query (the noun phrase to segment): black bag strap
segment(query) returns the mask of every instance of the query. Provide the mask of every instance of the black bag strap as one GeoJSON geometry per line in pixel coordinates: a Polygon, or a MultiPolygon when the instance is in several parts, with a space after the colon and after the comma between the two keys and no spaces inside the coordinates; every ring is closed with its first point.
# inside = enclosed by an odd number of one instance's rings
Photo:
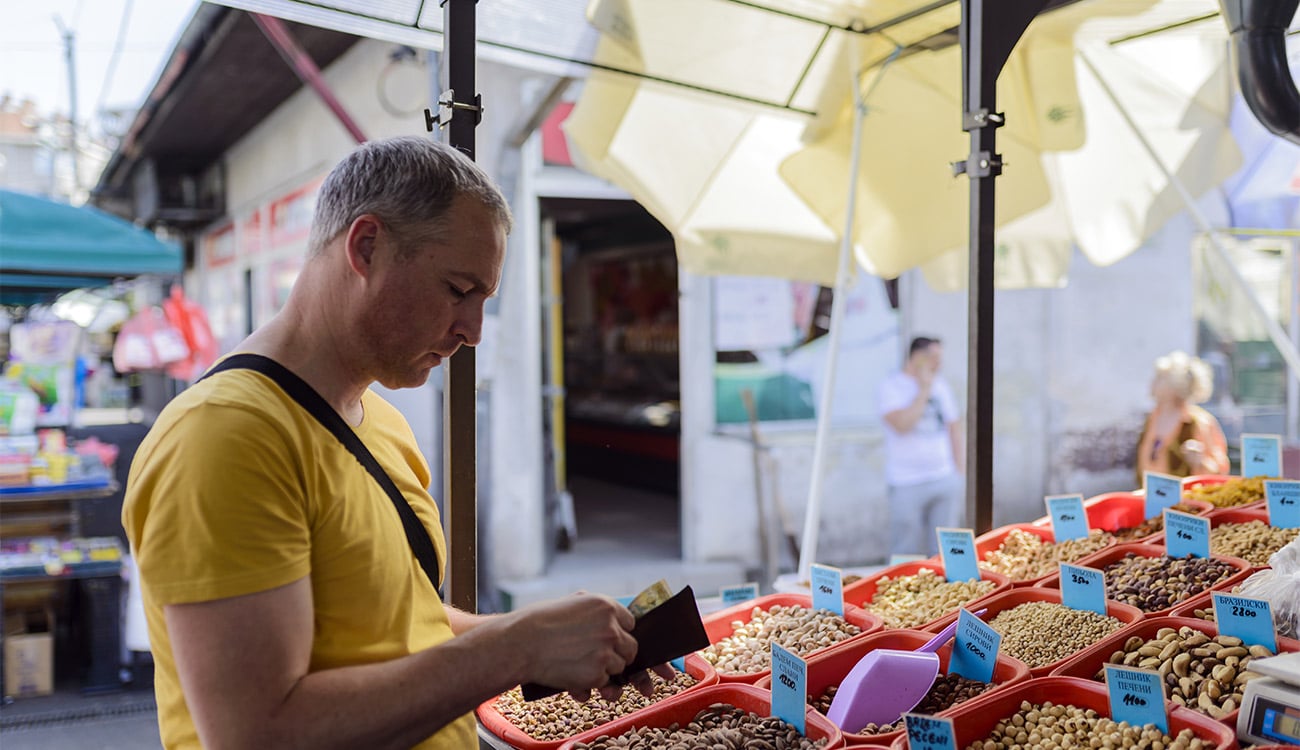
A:
{"type": "Polygon", "coordinates": [[[221,361],[200,378],[205,379],[220,372],[237,369],[248,369],[263,374],[274,382],[337,438],[372,476],[389,497],[400,518],[409,546],[436,590],[441,584],[437,553],[430,535],[413,510],[404,496],[358,436],[336,411],[304,380],[277,362],[262,355],[244,353],[233,355],[221,361]]]}

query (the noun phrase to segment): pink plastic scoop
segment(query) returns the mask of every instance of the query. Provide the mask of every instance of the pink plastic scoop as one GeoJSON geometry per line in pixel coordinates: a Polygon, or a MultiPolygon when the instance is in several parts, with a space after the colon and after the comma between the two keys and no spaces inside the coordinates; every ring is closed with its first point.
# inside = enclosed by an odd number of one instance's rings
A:
{"type": "Polygon", "coordinates": [[[935,652],[954,636],[959,622],[955,621],[917,650],[876,649],[866,654],[853,668],[839,686],[827,715],[830,720],[846,732],[856,733],[869,724],[887,724],[898,720],[902,714],[912,709],[925,697],[938,675],[940,660],[935,652]]]}

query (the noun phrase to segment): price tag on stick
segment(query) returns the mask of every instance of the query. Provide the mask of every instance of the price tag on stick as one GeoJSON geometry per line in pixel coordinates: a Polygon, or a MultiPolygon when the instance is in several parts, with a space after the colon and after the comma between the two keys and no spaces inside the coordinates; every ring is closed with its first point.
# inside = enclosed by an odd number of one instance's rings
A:
{"type": "Polygon", "coordinates": [[[840,569],[825,565],[813,564],[811,568],[812,603],[814,609],[826,609],[842,616],[844,612],[844,606],[842,586],[842,573],[840,569]]]}
{"type": "Polygon", "coordinates": [[[1276,632],[1269,601],[1214,592],[1212,595],[1215,617],[1220,633],[1239,638],[1248,645],[1262,645],[1277,653],[1276,632]]]}
{"type": "Polygon", "coordinates": [[[993,679],[1001,638],[999,633],[963,607],[958,614],[958,624],[948,670],[950,674],[957,674],[972,680],[985,683],[991,683],[993,679]]]}
{"type": "Polygon", "coordinates": [[[947,718],[907,713],[903,715],[905,722],[909,747],[913,750],[956,750],[955,733],[952,720],[947,718]]]}
{"type": "Polygon", "coordinates": [[[723,606],[728,607],[757,598],[758,594],[758,584],[753,582],[721,588],[720,595],[723,606]]]}
{"type": "Polygon", "coordinates": [[[1300,481],[1268,480],[1264,482],[1267,501],[1267,506],[1270,525],[1277,528],[1295,528],[1300,527],[1300,481]]]}
{"type": "Polygon", "coordinates": [[[1056,543],[1070,540],[1087,538],[1089,534],[1088,522],[1083,503],[1083,495],[1051,495],[1045,499],[1056,543]]]}
{"type": "Polygon", "coordinates": [[[1072,609],[1090,611],[1107,616],[1105,580],[1103,571],[1091,568],[1062,563],[1060,567],[1060,582],[1062,593],[1062,604],[1072,609]]]}
{"type": "Polygon", "coordinates": [[[1241,440],[1241,471],[1243,477],[1269,476],[1273,477],[1282,476],[1281,443],[1281,435],[1243,434],[1241,440]]]}
{"type": "Polygon", "coordinates": [[[1164,513],[1165,540],[1168,557],[1178,558],[1190,555],[1199,558],[1210,558],[1210,519],[1178,511],[1166,509],[1164,513]]]}
{"type": "Polygon", "coordinates": [[[1177,477],[1147,471],[1144,475],[1144,490],[1145,494],[1144,507],[1145,518],[1152,518],[1159,515],[1166,508],[1181,502],[1181,480],[1177,477]]]}
{"type": "Polygon", "coordinates": [[[1127,722],[1135,727],[1154,723],[1164,734],[1169,732],[1162,675],[1155,671],[1122,667],[1106,663],[1105,674],[1112,719],[1117,722],[1127,722]]]}
{"type": "Polygon", "coordinates": [[[972,529],[937,528],[938,541],[946,579],[950,582],[975,580],[979,580],[981,576],[978,565],[976,543],[972,529]]]}
{"type": "Polygon", "coordinates": [[[802,734],[806,734],[806,712],[808,707],[806,684],[807,671],[806,662],[801,658],[773,641],[771,645],[772,677],[771,700],[772,715],[792,725],[802,734]]]}

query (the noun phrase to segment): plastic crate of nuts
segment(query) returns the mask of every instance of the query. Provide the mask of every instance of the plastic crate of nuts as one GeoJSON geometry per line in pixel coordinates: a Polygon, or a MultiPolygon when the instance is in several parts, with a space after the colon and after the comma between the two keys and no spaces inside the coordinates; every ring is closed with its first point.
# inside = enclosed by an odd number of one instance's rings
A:
{"type": "Polygon", "coordinates": [[[1060,562],[1073,562],[1115,544],[1114,537],[1104,531],[1093,530],[1089,537],[1057,543],[1051,528],[1022,523],[999,527],[976,538],[976,549],[981,568],[993,571],[1009,577],[1017,588],[1031,586],[1056,573],[1060,562]]]}
{"type": "Polygon", "coordinates": [[[886,628],[911,628],[924,629],[938,619],[954,613],[961,606],[972,607],[985,597],[1011,588],[1011,581],[1007,577],[989,570],[981,570],[980,581],[946,582],[943,565],[939,562],[926,560],[897,564],[866,577],[844,588],[844,600],[880,617],[886,628]]]}
{"type": "MultiPolygon", "coordinates": [[[[1256,569],[1267,567],[1269,557],[1300,535],[1300,530],[1271,527],[1267,510],[1263,508],[1224,508],[1207,514],[1211,524],[1211,554],[1240,558],[1256,569]]],[[[1160,533],[1148,538],[1145,542],[1153,544],[1165,544],[1164,535],[1160,533]]]]}

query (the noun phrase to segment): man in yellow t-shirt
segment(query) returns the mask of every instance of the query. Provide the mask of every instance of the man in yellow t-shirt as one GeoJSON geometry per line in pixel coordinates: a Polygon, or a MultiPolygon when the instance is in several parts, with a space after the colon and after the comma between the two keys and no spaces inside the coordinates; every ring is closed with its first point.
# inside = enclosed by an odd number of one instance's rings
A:
{"type": "MultiPolygon", "coordinates": [[[[122,518],[139,570],[154,656],[161,736],[166,748],[464,748],[477,746],[471,711],[477,704],[521,682],[539,682],[586,696],[593,689],[616,694],[607,682],[636,656],[632,614],[607,597],[580,595],[503,615],[477,616],[444,605],[412,551],[393,501],[337,438],[265,374],[239,369],[216,373],[178,396],[161,414],[133,461],[122,518]]],[[[406,499],[431,538],[440,562],[446,557],[438,511],[427,491],[430,473],[402,416],[368,387],[376,381],[390,388],[420,386],[443,359],[479,341],[485,301],[499,285],[511,215],[503,195],[474,163],[451,148],[423,138],[398,138],[364,144],[338,164],[321,187],[304,267],[283,310],[236,349],[270,359],[303,380],[351,427],[406,499]]]]}

